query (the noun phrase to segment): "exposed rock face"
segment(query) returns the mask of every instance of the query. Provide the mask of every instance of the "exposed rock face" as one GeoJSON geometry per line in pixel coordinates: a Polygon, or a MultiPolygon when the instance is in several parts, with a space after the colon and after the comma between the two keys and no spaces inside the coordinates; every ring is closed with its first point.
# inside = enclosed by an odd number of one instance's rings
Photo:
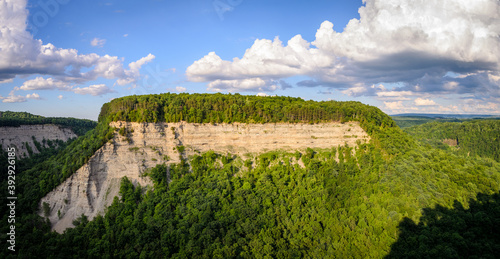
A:
{"type": "Polygon", "coordinates": [[[33,140],[33,136],[42,146],[48,147],[48,144],[43,145],[43,140],[59,140],[66,141],[77,136],[72,130],[55,125],[49,124],[42,125],[22,125],[18,127],[0,127],[0,143],[5,151],[9,147],[14,146],[16,149],[16,154],[18,158],[21,158],[29,156],[27,144],[32,149],[35,154],[40,152],[37,148],[33,140]]]}
{"type": "MultiPolygon", "coordinates": [[[[50,211],[49,218],[53,225],[54,231],[61,232],[72,226],[72,221],[82,214],[88,216],[89,220],[105,210],[112,202],[114,197],[118,195],[121,178],[126,176],[135,184],[147,185],[151,183],[149,179],[141,176],[146,170],[158,164],[179,162],[179,154],[176,147],[185,146],[184,156],[205,152],[211,150],[221,153],[227,152],[243,156],[251,153],[255,154],[278,149],[288,151],[310,148],[329,148],[347,144],[351,146],[356,146],[356,141],[368,142],[369,137],[355,121],[343,124],[337,123],[307,124],[243,124],[237,123],[225,124],[161,123],[146,123],[112,122],[111,126],[117,128],[113,141],[106,144],[91,157],[89,162],[41,200],[40,207],[45,201],[50,205],[50,211]],[[117,132],[123,127],[122,134],[117,132]]],[[[44,216],[41,210],[40,215],[44,216]]]]}

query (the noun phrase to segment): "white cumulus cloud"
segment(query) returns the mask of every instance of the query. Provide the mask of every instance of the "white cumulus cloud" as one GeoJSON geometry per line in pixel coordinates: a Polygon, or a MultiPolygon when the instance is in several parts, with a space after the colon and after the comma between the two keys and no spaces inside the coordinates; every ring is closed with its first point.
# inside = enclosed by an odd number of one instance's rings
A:
{"type": "MultiPolygon", "coordinates": [[[[115,56],[91,54],[80,54],[76,49],[69,49],[59,48],[50,43],[44,43],[40,40],[34,38],[27,30],[27,24],[28,12],[26,6],[28,0],[20,0],[12,1],[0,0],[0,82],[8,82],[17,76],[42,75],[54,78],[54,81],[62,82],[66,84],[81,84],[101,78],[116,80],[118,84],[135,83],[140,77],[139,69],[146,63],[154,59],[154,55],[150,54],[140,60],[130,63],[128,69],[124,68],[123,59],[115,56]]],[[[38,87],[47,89],[52,88],[57,89],[61,86],[50,85],[49,80],[45,79],[45,85],[40,79],[38,87]]],[[[102,46],[106,41],[96,38],[90,43],[94,46],[102,46]]],[[[36,87],[35,85],[29,86],[32,82],[27,84],[24,88],[36,87]]]]}
{"type": "Polygon", "coordinates": [[[0,95],[0,99],[2,99],[2,102],[5,103],[15,103],[26,102],[27,100],[28,99],[24,96],[18,95],[10,95],[7,97],[1,97],[0,95]]]}
{"type": "Polygon", "coordinates": [[[175,88],[177,92],[185,92],[187,89],[184,87],[180,86],[176,86],[176,88],[175,88]]]}
{"type": "Polygon", "coordinates": [[[90,42],[91,46],[98,47],[103,47],[106,42],[106,40],[104,39],[95,38],[90,42]]]}
{"type": "Polygon", "coordinates": [[[23,90],[52,90],[56,89],[61,90],[70,90],[71,88],[67,83],[50,78],[37,77],[34,79],[25,81],[21,87],[18,89],[23,90]]]}
{"type": "Polygon", "coordinates": [[[0,96],[0,101],[1,99],[3,103],[18,103],[25,102],[29,99],[41,100],[39,99],[41,99],[39,95],[37,93],[27,94],[26,96],[20,95],[16,95],[14,91],[11,91],[11,92],[8,97],[6,97],[0,96]]]}
{"type": "Polygon", "coordinates": [[[272,91],[277,89],[278,87],[273,81],[269,80],[264,80],[260,78],[248,78],[250,79],[232,80],[222,80],[218,79],[209,83],[208,85],[208,89],[214,91],[218,92],[224,90],[230,91],[230,92],[239,90],[256,91],[272,91]]]}
{"type": "Polygon", "coordinates": [[[429,99],[418,98],[414,100],[415,105],[420,106],[435,106],[438,104],[434,101],[429,99]]]}
{"type": "Polygon", "coordinates": [[[109,88],[104,84],[100,84],[96,85],[91,85],[88,87],[79,88],[74,88],[73,91],[74,92],[78,94],[85,95],[90,94],[88,95],[96,96],[103,95],[105,94],[114,92],[113,90],[109,88]]]}
{"type": "Polygon", "coordinates": [[[244,54],[241,59],[223,60],[214,52],[210,52],[187,68],[186,73],[188,80],[198,82],[207,82],[209,90],[272,91],[280,87],[275,84],[265,84],[261,82],[271,82],[298,75],[308,76],[313,79],[297,83],[298,86],[312,87],[321,85],[326,87],[348,90],[344,93],[355,96],[364,95],[376,96],[381,89],[371,89],[371,86],[383,83],[400,83],[399,92],[409,92],[472,93],[478,96],[491,95],[500,96],[500,81],[496,80],[499,74],[500,52],[500,2],[496,0],[465,1],[461,0],[429,0],[424,2],[409,0],[364,0],[365,5],[359,8],[360,19],[352,19],[342,32],[337,32],[330,21],[325,21],[319,26],[314,41],[308,42],[298,34],[285,44],[280,40],[258,39],[244,54]],[[451,72],[457,74],[456,78],[444,77],[451,72]],[[461,86],[453,88],[451,82],[457,82],[461,86]]]}
{"type": "Polygon", "coordinates": [[[36,93],[32,93],[34,94],[28,94],[27,93],[26,98],[30,99],[34,99],[39,100],[41,99],[39,95],[36,93]]]}
{"type": "Polygon", "coordinates": [[[387,109],[394,110],[399,110],[404,108],[403,103],[402,105],[402,101],[399,101],[395,102],[384,102],[384,104],[387,109]]]}

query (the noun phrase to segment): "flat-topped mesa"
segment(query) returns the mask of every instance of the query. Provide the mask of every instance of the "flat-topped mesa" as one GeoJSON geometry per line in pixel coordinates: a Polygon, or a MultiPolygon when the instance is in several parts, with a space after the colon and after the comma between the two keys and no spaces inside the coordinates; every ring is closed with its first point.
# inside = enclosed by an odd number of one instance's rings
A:
{"type": "Polygon", "coordinates": [[[187,156],[212,150],[218,153],[230,153],[242,156],[249,153],[256,154],[274,150],[292,151],[310,148],[328,148],[347,145],[351,147],[356,146],[358,141],[368,142],[370,138],[366,132],[360,127],[358,122],[349,122],[345,123],[333,122],[313,124],[297,123],[273,123],[261,124],[227,123],[217,124],[207,123],[203,124],[182,122],[170,123],[144,123],[117,121],[109,124],[116,129],[113,140],[108,142],[91,157],[88,163],[81,168],[41,200],[40,204],[41,208],[44,202],[48,203],[50,211],[46,216],[41,209],[40,215],[49,217],[54,230],[62,232],[69,227],[73,227],[72,222],[82,214],[86,215],[90,219],[103,212],[112,202],[114,197],[118,195],[121,177],[127,176],[134,184],[146,185],[151,184],[149,179],[141,176],[147,169],[163,163],[172,163],[179,162],[179,147],[184,147],[183,155],[187,156]]]}
{"type": "Polygon", "coordinates": [[[49,124],[43,124],[39,125],[21,125],[18,127],[14,127],[6,126],[0,127],[0,143],[5,151],[6,151],[8,147],[16,147],[16,154],[18,158],[23,158],[29,156],[28,150],[31,149],[33,153],[39,153],[40,151],[35,144],[34,139],[39,143],[41,147],[48,147],[48,144],[43,141],[48,140],[52,141],[57,140],[61,140],[65,142],[78,136],[71,130],[57,125],[49,124]]]}

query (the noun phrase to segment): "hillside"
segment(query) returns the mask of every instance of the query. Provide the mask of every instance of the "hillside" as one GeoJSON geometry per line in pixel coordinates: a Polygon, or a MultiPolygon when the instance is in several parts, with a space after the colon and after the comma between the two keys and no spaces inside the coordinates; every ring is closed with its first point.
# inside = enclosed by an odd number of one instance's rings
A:
{"type": "Polygon", "coordinates": [[[494,159],[498,162],[500,161],[500,120],[496,119],[487,119],[483,120],[475,120],[460,122],[434,122],[412,127],[405,129],[405,132],[413,136],[418,140],[426,144],[428,144],[436,148],[453,151],[458,154],[469,156],[473,156],[477,155],[494,159]]]}
{"type": "Polygon", "coordinates": [[[457,114],[399,114],[397,115],[392,115],[390,116],[400,128],[405,129],[407,128],[424,124],[431,122],[463,122],[475,120],[499,120],[500,116],[494,115],[479,115],[457,114]]]}
{"type": "Polygon", "coordinates": [[[403,129],[424,124],[427,123],[435,121],[436,122],[460,122],[466,119],[451,118],[431,117],[429,117],[424,115],[420,116],[410,116],[392,115],[391,117],[399,127],[403,129]]]}
{"type": "MultiPolygon", "coordinates": [[[[196,257],[251,258],[259,257],[380,258],[388,255],[399,257],[412,252],[410,230],[421,222],[427,222],[428,211],[457,208],[462,211],[484,209],[473,204],[479,192],[492,197],[500,190],[500,164],[490,158],[467,157],[421,143],[399,129],[391,118],[376,108],[356,102],[318,102],[286,97],[263,97],[214,94],[161,94],[163,95],[133,96],[116,99],[103,106],[97,127],[70,144],[65,151],[19,174],[18,183],[20,210],[33,212],[19,217],[19,257],[57,257],[70,258],[95,257],[192,258],[196,257]],[[106,213],[92,217],[82,216],[73,222],[75,228],[69,228],[62,235],[50,231],[51,225],[36,213],[54,218],[53,206],[64,206],[65,201],[44,206],[40,199],[88,168],[100,168],[96,176],[107,177],[110,172],[129,173],[131,167],[119,168],[117,164],[93,162],[103,158],[104,151],[124,159],[131,165],[143,161],[138,172],[147,174],[139,186],[137,178],[124,178],[120,181],[119,198],[106,198],[112,202],[106,213]],[[257,133],[270,136],[253,146],[239,138],[246,134],[254,137],[257,133]],[[337,125],[346,129],[335,135],[334,130],[320,131],[326,125],[337,125]],[[295,137],[291,132],[271,131],[282,125],[298,130],[295,137]],[[192,134],[189,128],[202,127],[206,133],[198,137],[192,134]],[[267,150],[266,145],[286,143],[273,150],[267,150]],[[298,146],[289,146],[293,139],[304,142],[298,146]],[[162,140],[161,144],[147,142],[156,138],[162,140]],[[354,141],[354,135],[367,141],[354,141]],[[338,139],[344,139],[344,145],[339,145],[338,139]]],[[[487,235],[487,239],[468,239],[470,245],[489,246],[490,250],[479,250],[471,256],[494,256],[497,252],[498,237],[487,235]]],[[[85,190],[97,190],[102,188],[90,177],[80,177],[85,190]]],[[[481,213],[484,224],[496,225],[495,213],[481,213]]],[[[459,241],[447,246],[452,256],[463,249],[459,241]]],[[[466,235],[462,228],[455,228],[454,236],[466,235]]],[[[433,238],[423,229],[419,236],[433,238]]],[[[442,244],[432,241],[428,246],[442,244]]],[[[8,233],[4,226],[1,233],[8,233]]]]}

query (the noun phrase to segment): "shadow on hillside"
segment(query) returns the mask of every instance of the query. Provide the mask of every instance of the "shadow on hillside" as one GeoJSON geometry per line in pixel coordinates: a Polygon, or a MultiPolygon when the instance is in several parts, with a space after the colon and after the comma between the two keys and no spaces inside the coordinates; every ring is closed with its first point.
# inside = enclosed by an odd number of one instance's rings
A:
{"type": "Polygon", "coordinates": [[[460,202],[456,201],[452,209],[445,208],[441,206],[437,206],[433,209],[427,208],[425,209],[418,225],[412,220],[405,217],[398,227],[400,231],[398,240],[391,246],[391,250],[389,254],[386,258],[499,258],[500,254],[500,193],[491,195],[478,194],[477,200],[469,200],[470,208],[465,210],[460,202]]]}

